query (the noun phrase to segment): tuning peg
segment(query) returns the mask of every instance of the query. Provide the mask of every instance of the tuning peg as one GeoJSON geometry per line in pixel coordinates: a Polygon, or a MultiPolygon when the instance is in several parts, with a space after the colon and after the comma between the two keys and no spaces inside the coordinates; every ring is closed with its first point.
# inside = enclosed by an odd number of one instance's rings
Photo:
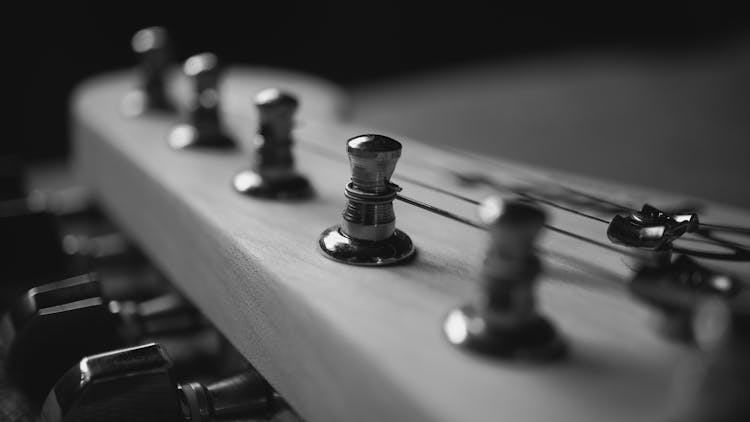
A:
{"type": "Polygon", "coordinates": [[[183,67],[184,74],[191,81],[193,89],[192,97],[189,104],[187,117],[183,123],[177,125],[169,134],[168,142],[171,147],[178,149],[198,147],[203,148],[232,148],[236,146],[234,141],[224,130],[220,110],[220,101],[219,82],[221,74],[221,70],[218,58],[213,53],[202,53],[191,57],[186,60],[183,67]]]}
{"type": "Polygon", "coordinates": [[[629,285],[629,289],[636,297],[659,310],[662,316],[658,327],[661,333],[669,338],[685,342],[694,342],[692,325],[693,309],[701,302],[711,297],[722,299],[732,310],[750,308],[750,291],[737,279],[727,274],[720,273],[707,268],[687,256],[680,255],[673,262],[657,267],[643,265],[636,273],[629,285]]]}
{"type": "Polygon", "coordinates": [[[675,378],[673,399],[670,405],[668,420],[678,422],[738,422],[750,420],[750,403],[747,389],[750,382],[750,307],[740,308],[732,308],[723,300],[715,297],[701,300],[695,304],[691,328],[700,351],[681,365],[675,378]]]}
{"type": "Polygon", "coordinates": [[[393,208],[393,200],[401,189],[390,181],[403,146],[398,141],[382,135],[362,135],[348,140],[347,149],[351,170],[351,181],[346,185],[345,194],[347,200],[342,223],[328,229],[321,234],[319,245],[325,256],[340,262],[356,265],[376,266],[389,265],[407,261],[415,255],[416,250],[408,235],[395,227],[395,216],[393,208]]]}
{"type": "Polygon", "coordinates": [[[663,265],[668,265],[671,258],[672,242],[686,233],[694,231],[698,228],[699,222],[697,214],[668,214],[652,206],[645,204],[640,211],[634,211],[625,215],[616,215],[609,224],[607,232],[608,238],[614,243],[632,247],[641,252],[637,260],[636,265],[646,264],[656,267],[663,265]]]}
{"type": "Polygon", "coordinates": [[[42,408],[42,422],[136,421],[142,422],[189,421],[209,422],[227,417],[240,418],[265,417],[275,410],[277,397],[266,381],[256,372],[250,368],[228,379],[208,385],[197,382],[178,384],[171,368],[171,362],[164,350],[156,343],[143,345],[86,357],[68,371],[57,383],[48,396],[42,408]]]}
{"type": "Polygon", "coordinates": [[[292,131],[294,125],[293,118],[298,106],[298,100],[292,95],[277,89],[271,88],[262,91],[255,96],[255,103],[259,117],[259,123],[258,132],[255,138],[255,159],[251,168],[240,172],[233,178],[233,186],[239,192],[252,196],[271,198],[306,198],[313,195],[312,188],[306,177],[297,173],[294,169],[294,159],[292,151],[293,142],[292,131]]]}
{"type": "Polygon", "coordinates": [[[166,85],[167,73],[172,62],[172,47],[166,30],[161,27],[151,27],[137,31],[131,41],[132,50],[138,56],[139,62],[136,72],[138,80],[136,88],[125,96],[122,105],[122,111],[126,116],[133,117],[151,111],[169,112],[174,111],[174,107],[168,99],[166,85]]]}
{"type": "Polygon", "coordinates": [[[57,378],[72,364],[82,356],[132,344],[145,336],[174,332],[182,332],[204,327],[204,321],[194,308],[177,295],[168,295],[142,302],[118,301],[107,300],[103,297],[98,279],[94,274],[87,274],[33,288],[19,298],[4,316],[0,322],[4,328],[0,334],[0,342],[4,347],[4,363],[9,374],[19,386],[33,396],[46,393],[57,378]]]}
{"type": "Polygon", "coordinates": [[[483,281],[480,299],[476,303],[464,306],[449,313],[443,327],[448,340],[455,345],[501,358],[521,358],[537,360],[557,359],[566,353],[566,345],[553,325],[538,312],[536,304],[536,279],[541,270],[540,261],[534,251],[534,245],[546,219],[545,212],[531,203],[518,200],[505,201],[495,196],[485,201],[480,208],[480,216],[490,230],[490,242],[483,269],[483,281]]]}

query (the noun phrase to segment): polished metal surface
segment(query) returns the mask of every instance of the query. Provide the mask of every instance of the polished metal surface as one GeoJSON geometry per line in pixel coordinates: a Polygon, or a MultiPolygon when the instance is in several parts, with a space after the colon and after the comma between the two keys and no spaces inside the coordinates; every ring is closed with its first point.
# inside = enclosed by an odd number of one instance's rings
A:
{"type": "Polygon", "coordinates": [[[374,266],[392,265],[407,262],[415,256],[416,250],[410,238],[400,230],[395,229],[390,237],[376,242],[351,238],[343,233],[341,226],[337,225],[324,231],[319,240],[319,245],[324,256],[337,261],[353,265],[374,266]]]}
{"type": "Polygon", "coordinates": [[[397,141],[383,135],[362,135],[347,140],[347,153],[349,158],[351,171],[351,180],[345,188],[346,206],[343,213],[342,223],[324,231],[319,240],[320,247],[327,257],[347,264],[377,266],[406,262],[414,256],[415,248],[409,236],[396,229],[393,202],[401,188],[390,181],[398,159],[401,155],[402,145],[397,141]]]}
{"type": "Polygon", "coordinates": [[[293,141],[292,131],[294,124],[294,116],[298,108],[298,100],[292,94],[273,88],[268,88],[258,93],[255,98],[255,105],[258,112],[259,122],[258,132],[255,137],[255,149],[252,163],[250,168],[239,172],[233,179],[233,186],[238,192],[251,196],[276,199],[302,199],[311,197],[314,193],[311,185],[306,177],[296,172],[294,168],[293,141]]]}
{"type": "Polygon", "coordinates": [[[550,321],[539,313],[536,306],[536,281],[541,269],[541,263],[534,253],[536,240],[546,221],[546,215],[543,210],[532,203],[520,200],[504,200],[498,197],[491,197],[480,204],[479,213],[490,234],[490,240],[482,272],[482,292],[478,302],[464,306],[450,312],[443,324],[444,334],[450,343],[466,349],[500,358],[539,360],[558,359],[566,354],[567,345],[550,321]]]}
{"type": "Polygon", "coordinates": [[[196,309],[175,293],[161,296],[141,302],[127,301],[109,301],[103,296],[101,283],[95,274],[87,274],[33,288],[20,297],[1,319],[0,342],[4,347],[4,362],[9,376],[30,396],[38,398],[47,393],[59,376],[83,356],[98,353],[136,343],[147,336],[186,333],[207,327],[205,322],[196,309]]]}
{"type": "Polygon", "coordinates": [[[139,59],[139,63],[136,69],[137,87],[123,98],[121,108],[124,115],[131,117],[138,116],[148,112],[174,112],[175,108],[168,98],[166,86],[167,73],[172,61],[172,47],[166,30],[161,27],[150,27],[138,31],[133,37],[131,43],[132,49],[139,59]]]}
{"type": "Polygon", "coordinates": [[[112,351],[83,358],[78,365],[73,366],[58,382],[47,397],[42,410],[42,421],[47,422],[133,421],[144,422],[180,421],[187,420],[198,422],[259,418],[268,416],[276,410],[278,399],[269,384],[252,368],[246,368],[235,375],[207,385],[199,382],[176,383],[171,361],[158,343],[149,344],[112,351]]]}
{"type": "Polygon", "coordinates": [[[543,360],[552,360],[557,359],[565,355],[567,348],[566,344],[548,320],[539,316],[526,320],[519,324],[505,327],[495,326],[487,321],[481,310],[471,306],[466,306],[450,312],[444,322],[443,329],[446,337],[451,344],[473,351],[496,357],[514,359],[543,360]]]}
{"type": "Polygon", "coordinates": [[[116,331],[117,324],[115,316],[110,313],[105,300],[101,297],[99,283],[95,275],[84,275],[58,282],[46,284],[30,290],[18,299],[2,318],[2,343],[5,347],[4,364],[9,375],[19,387],[32,397],[40,398],[47,394],[56,381],[66,370],[83,356],[124,346],[116,331]]]}
{"type": "Polygon", "coordinates": [[[99,422],[103,421],[122,422],[152,422],[182,421],[183,417],[178,394],[177,384],[172,374],[169,360],[159,345],[152,343],[144,345],[113,351],[87,357],[74,366],[60,379],[47,397],[42,407],[41,422],[99,422]]]}
{"type": "Polygon", "coordinates": [[[221,74],[218,58],[213,53],[202,53],[191,57],[186,60],[183,67],[184,74],[192,82],[193,90],[184,121],[174,127],[168,136],[168,144],[174,149],[195,148],[209,148],[224,149],[236,147],[235,141],[225,131],[221,117],[220,104],[219,81],[221,74]]]}

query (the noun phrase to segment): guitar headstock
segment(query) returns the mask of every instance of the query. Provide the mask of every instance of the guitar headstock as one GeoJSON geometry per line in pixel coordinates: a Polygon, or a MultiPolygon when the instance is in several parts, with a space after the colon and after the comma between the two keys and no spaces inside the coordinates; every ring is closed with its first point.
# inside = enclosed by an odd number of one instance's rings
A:
{"type": "MultiPolygon", "coordinates": [[[[72,104],[76,169],[108,212],[304,418],[311,420],[522,420],[527,421],[654,420],[661,416],[672,392],[671,381],[677,363],[691,351],[686,344],[666,338],[652,323],[662,312],[631,294],[632,281],[651,267],[642,263],[668,264],[677,256],[686,256],[708,274],[728,274],[738,280],[750,280],[750,214],[710,203],[695,203],[673,195],[577,177],[459,151],[440,150],[418,140],[382,136],[356,141],[355,136],[379,132],[347,122],[345,96],[330,84],[299,74],[266,69],[228,68],[217,88],[222,126],[237,148],[171,148],[166,139],[186,114],[155,112],[133,117],[122,115],[122,101],[136,84],[132,73],[111,74],[89,81],[79,89],[72,104]],[[504,287],[511,303],[524,294],[533,298],[519,310],[544,316],[560,345],[553,360],[524,359],[527,343],[508,353],[475,353],[475,348],[456,346],[474,324],[488,322],[470,312],[454,317],[464,305],[487,306],[487,285],[492,278],[513,281],[504,287]],[[297,198],[242,194],[235,177],[250,168],[259,173],[258,132],[271,123],[256,111],[257,95],[268,87],[292,93],[300,104],[293,118],[294,170],[310,184],[312,194],[297,198]],[[670,248],[635,248],[612,242],[607,230],[616,214],[650,237],[670,220],[644,218],[643,203],[652,204],[671,218],[683,211],[697,211],[701,224],[668,240],[670,248]],[[411,243],[390,243],[358,261],[360,251],[396,236],[391,219],[342,218],[342,209],[375,214],[392,203],[397,228],[411,243]],[[326,246],[354,238],[362,248],[342,258],[326,246]],[[516,267],[531,281],[519,291],[508,267],[516,267]],[[488,246],[500,251],[506,261],[487,264],[488,246]],[[490,195],[504,200],[481,202],[490,195]]],[[[174,71],[167,81],[169,97],[184,110],[196,102],[190,79],[174,71]]],[[[747,282],[737,284],[744,295],[747,282]]]]}

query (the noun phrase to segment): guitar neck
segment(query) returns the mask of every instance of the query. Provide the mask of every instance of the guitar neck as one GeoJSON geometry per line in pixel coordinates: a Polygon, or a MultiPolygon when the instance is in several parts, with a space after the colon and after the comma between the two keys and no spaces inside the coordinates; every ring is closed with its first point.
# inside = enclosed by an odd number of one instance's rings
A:
{"type": "MultiPolygon", "coordinates": [[[[233,69],[222,88],[225,123],[241,146],[235,151],[172,150],[165,138],[178,119],[175,115],[155,115],[134,119],[121,116],[117,106],[134,83],[129,74],[113,74],[90,81],[78,90],[73,106],[76,171],[109,213],[302,416],[311,421],[386,420],[432,421],[481,420],[567,421],[596,420],[652,420],[660,414],[670,392],[670,381],[675,365],[687,353],[685,348],[665,340],[649,325],[656,313],[626,292],[634,273],[627,250],[608,241],[606,223],[621,207],[634,209],[646,202],[665,208],[684,206],[685,198],[548,171],[514,163],[437,148],[392,134],[403,143],[403,152],[392,181],[402,188],[401,194],[443,211],[443,216],[398,200],[395,204],[396,226],[410,235],[417,249],[416,259],[404,265],[379,268],[349,266],[327,259],[316,244],[322,231],[340,221],[349,174],[345,142],[353,136],[378,131],[344,122],[345,98],[337,89],[312,78],[257,69],[233,69]],[[498,192],[503,196],[544,198],[564,208],[544,205],[551,218],[538,246],[543,267],[538,296],[540,310],[553,319],[571,347],[571,357],[558,363],[540,366],[482,358],[452,347],[441,332],[447,312],[476,298],[488,233],[466,222],[479,224],[475,202],[498,192]],[[231,189],[232,175],[248,166],[258,123],[250,98],[265,87],[281,87],[297,94],[301,105],[294,134],[297,170],[308,177],[316,194],[309,200],[289,201],[249,198],[231,189]],[[586,217],[563,208],[584,209],[586,217]]],[[[700,202],[702,220],[749,228],[750,215],[740,210],[700,202]]],[[[750,276],[746,260],[700,259],[706,266],[744,277],[750,276]]],[[[722,253],[724,249],[688,236],[679,246],[722,253]]],[[[173,95],[184,103],[183,83],[176,79],[173,95]]]]}

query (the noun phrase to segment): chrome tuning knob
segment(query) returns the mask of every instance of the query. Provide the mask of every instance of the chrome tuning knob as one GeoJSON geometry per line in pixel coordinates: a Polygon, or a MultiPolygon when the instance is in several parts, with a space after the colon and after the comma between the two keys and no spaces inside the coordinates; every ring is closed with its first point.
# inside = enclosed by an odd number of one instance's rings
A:
{"type": "Polygon", "coordinates": [[[3,362],[9,375],[19,387],[33,397],[43,396],[66,369],[83,356],[133,344],[144,337],[178,332],[185,333],[205,327],[205,321],[193,307],[177,294],[168,294],[141,302],[108,300],[103,297],[99,281],[94,274],[87,274],[33,288],[20,297],[0,320],[0,342],[3,346],[3,362]]]}
{"type": "Polygon", "coordinates": [[[480,216],[487,226],[490,233],[490,240],[482,274],[482,287],[478,301],[450,312],[443,326],[446,337],[452,344],[478,352],[501,358],[515,358],[535,360],[547,360],[559,358],[565,354],[567,348],[565,343],[551,322],[539,313],[536,304],[536,282],[542,266],[534,250],[536,240],[547,218],[542,209],[528,202],[517,200],[507,201],[494,197],[484,201],[480,208],[480,216]]]}
{"type": "Polygon", "coordinates": [[[191,81],[193,90],[185,121],[175,126],[168,136],[168,144],[175,149],[194,148],[212,148],[223,149],[236,147],[235,142],[225,131],[220,112],[220,101],[219,82],[221,75],[221,68],[217,56],[211,53],[202,53],[191,57],[186,60],[183,67],[184,74],[191,81]]]}
{"type": "Polygon", "coordinates": [[[171,43],[166,30],[161,27],[150,27],[138,31],[133,37],[131,43],[133,51],[139,57],[139,63],[136,71],[137,87],[124,97],[122,105],[122,112],[127,116],[133,117],[152,111],[172,112],[176,109],[169,100],[167,93],[167,74],[173,58],[171,43]]]}
{"type": "Polygon", "coordinates": [[[71,368],[56,384],[47,397],[42,408],[41,421],[46,422],[96,422],[100,421],[125,422],[136,421],[145,422],[182,421],[186,420],[204,422],[223,420],[229,416],[233,418],[265,417],[274,411],[278,398],[266,381],[256,372],[250,368],[228,379],[208,385],[197,382],[179,384],[173,374],[171,360],[156,342],[144,345],[112,351],[87,357],[71,368]]]}
{"type": "Polygon", "coordinates": [[[341,224],[332,227],[323,232],[319,240],[319,245],[325,256],[337,261],[349,264],[375,266],[388,265],[404,262],[414,256],[416,250],[408,235],[396,228],[393,201],[401,188],[389,182],[401,153],[402,146],[398,141],[382,135],[362,135],[348,140],[347,149],[351,170],[351,181],[346,185],[345,194],[347,201],[341,224]]]}
{"type": "Polygon", "coordinates": [[[294,170],[293,142],[292,130],[294,125],[294,116],[298,107],[298,101],[293,95],[277,89],[271,88],[262,91],[255,96],[255,104],[258,111],[259,121],[258,133],[255,138],[255,148],[254,161],[250,169],[239,172],[233,179],[233,186],[238,192],[251,196],[284,199],[300,199],[312,196],[313,191],[308,179],[294,170]]]}

